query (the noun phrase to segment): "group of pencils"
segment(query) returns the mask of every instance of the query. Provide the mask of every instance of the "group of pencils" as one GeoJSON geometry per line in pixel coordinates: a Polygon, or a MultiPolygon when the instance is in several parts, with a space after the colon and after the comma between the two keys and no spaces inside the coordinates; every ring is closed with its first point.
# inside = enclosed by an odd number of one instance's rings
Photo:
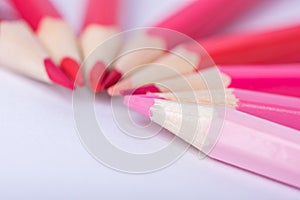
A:
{"type": "Polygon", "coordinates": [[[228,6],[228,0],[201,0],[191,1],[184,7],[147,28],[141,30],[126,40],[114,36],[121,32],[118,21],[120,0],[87,0],[84,24],[78,37],[49,0],[7,0],[17,13],[13,20],[0,15],[0,64],[19,73],[44,82],[58,84],[70,89],[87,85],[94,93],[106,91],[112,96],[125,95],[124,103],[152,120],[202,151],[210,145],[208,132],[218,112],[225,109],[224,123],[216,142],[207,153],[212,158],[294,187],[300,188],[300,28],[300,24],[263,31],[254,31],[245,33],[215,34],[222,28],[233,22],[252,7],[259,5],[260,0],[231,0],[228,6]],[[190,140],[190,133],[195,133],[193,140],[190,140]]]}

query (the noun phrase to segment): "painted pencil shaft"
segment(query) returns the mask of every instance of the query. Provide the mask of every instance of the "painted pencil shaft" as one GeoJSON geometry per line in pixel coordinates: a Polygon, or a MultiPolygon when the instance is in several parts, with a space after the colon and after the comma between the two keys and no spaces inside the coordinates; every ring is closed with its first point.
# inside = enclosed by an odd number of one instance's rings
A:
{"type": "Polygon", "coordinates": [[[227,35],[218,37],[212,37],[211,39],[203,40],[198,41],[207,51],[216,64],[239,64],[268,63],[274,64],[277,63],[285,63],[300,62],[299,52],[300,50],[300,25],[296,25],[292,27],[285,27],[263,32],[252,33],[238,34],[227,35]]]}
{"type": "Polygon", "coordinates": [[[300,97],[300,66],[299,62],[294,64],[287,64],[265,65],[222,65],[219,67],[220,71],[227,75],[231,78],[231,82],[230,87],[257,91],[290,96],[300,97]]]}

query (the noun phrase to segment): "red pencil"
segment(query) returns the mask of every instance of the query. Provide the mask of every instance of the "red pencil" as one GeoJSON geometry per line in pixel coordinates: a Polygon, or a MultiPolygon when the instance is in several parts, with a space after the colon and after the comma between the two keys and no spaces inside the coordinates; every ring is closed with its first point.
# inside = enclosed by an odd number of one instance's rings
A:
{"type": "Polygon", "coordinates": [[[65,72],[70,79],[74,81],[76,80],[76,84],[80,86],[84,85],[84,80],[82,75],[79,70],[81,60],[77,45],[76,37],[71,28],[62,18],[61,16],[49,0],[10,0],[10,1],[19,13],[30,25],[35,32],[42,43],[49,52],[52,58],[56,64],[60,66],[61,70],[65,72]]]}
{"type": "MultiPolygon", "coordinates": [[[[285,27],[267,31],[218,37],[214,37],[210,39],[192,43],[179,45],[164,56],[141,69],[127,79],[124,79],[119,83],[114,86],[114,91],[117,92],[121,90],[128,89],[128,86],[137,87],[158,80],[169,78],[175,75],[175,70],[179,75],[184,74],[191,73],[213,65],[216,63],[218,65],[236,65],[236,67],[243,66],[246,64],[264,64],[295,63],[300,62],[300,58],[299,54],[300,50],[300,24],[292,27],[285,27]],[[168,70],[162,68],[161,66],[166,66],[168,70]],[[202,49],[200,45],[204,47],[202,49]]],[[[265,65],[265,67],[271,66],[273,65],[265,65]]],[[[264,66],[260,66],[261,70],[264,66]]],[[[286,78],[282,76],[282,80],[286,78]]],[[[291,92],[292,90],[286,91],[291,92]]]]}
{"type": "Polygon", "coordinates": [[[85,19],[84,24],[80,37],[80,42],[84,58],[85,58],[84,69],[86,77],[89,82],[91,89],[97,93],[100,89],[100,84],[105,77],[108,72],[106,68],[107,68],[110,63],[116,56],[121,42],[119,37],[115,37],[109,42],[105,43],[105,39],[106,40],[119,32],[118,23],[118,10],[119,0],[88,0],[85,19]]]}
{"type": "MultiPolygon", "coordinates": [[[[199,40],[199,42],[205,49],[209,54],[216,64],[248,64],[261,63],[267,64],[300,62],[300,58],[299,54],[300,50],[300,25],[296,25],[291,27],[285,27],[267,31],[262,32],[238,34],[234,34],[215,37],[212,37],[205,40],[199,40]]],[[[194,48],[191,45],[190,49],[194,48]]]]}
{"type": "Polygon", "coordinates": [[[0,61],[1,67],[5,67],[16,72],[34,79],[44,82],[49,83],[58,84],[67,88],[72,89],[74,88],[73,84],[58,67],[56,67],[47,54],[46,51],[39,42],[30,28],[25,22],[21,20],[3,21],[0,20],[0,61]]]}
{"type": "Polygon", "coordinates": [[[230,0],[230,7],[227,0],[196,0],[198,1],[193,1],[187,6],[165,19],[152,26],[154,29],[148,29],[144,31],[141,31],[125,44],[122,53],[127,55],[122,57],[114,63],[114,68],[105,80],[103,84],[103,88],[107,88],[110,86],[115,84],[122,76],[138,66],[146,64],[158,58],[164,54],[164,50],[169,50],[178,44],[191,38],[185,37],[179,37],[178,33],[175,36],[173,32],[167,30],[172,30],[184,34],[194,39],[208,35],[213,33],[220,29],[237,16],[247,10],[253,5],[260,1],[254,0],[246,0],[242,1],[238,0],[230,0]],[[131,52],[137,49],[138,51],[131,52]]]}

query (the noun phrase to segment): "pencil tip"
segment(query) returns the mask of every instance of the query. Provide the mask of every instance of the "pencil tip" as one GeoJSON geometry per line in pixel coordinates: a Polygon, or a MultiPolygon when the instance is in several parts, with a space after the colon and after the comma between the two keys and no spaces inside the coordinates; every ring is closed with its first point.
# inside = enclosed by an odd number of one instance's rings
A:
{"type": "Polygon", "coordinates": [[[63,72],[74,82],[79,86],[84,86],[84,79],[83,75],[80,70],[80,64],[72,58],[66,57],[61,62],[60,67],[63,72]]]}
{"type": "Polygon", "coordinates": [[[89,77],[90,85],[91,89],[95,92],[98,92],[102,90],[102,86],[101,84],[104,80],[108,74],[108,71],[105,64],[102,62],[97,62],[92,68],[92,70],[90,72],[90,77],[89,77]]]}
{"type": "Polygon", "coordinates": [[[130,108],[134,110],[147,117],[151,117],[150,108],[154,105],[155,101],[155,99],[151,98],[145,98],[138,96],[134,95],[124,96],[124,104],[130,108]]]}
{"type": "Polygon", "coordinates": [[[45,59],[44,62],[45,67],[49,78],[55,83],[62,86],[72,90],[74,89],[74,85],[72,81],[56,66],[55,65],[50,59],[45,59]]]}
{"type": "Polygon", "coordinates": [[[102,85],[102,89],[106,89],[117,83],[121,78],[122,77],[122,73],[115,69],[113,69],[108,75],[105,79],[102,85]]]}
{"type": "Polygon", "coordinates": [[[141,94],[146,94],[148,92],[157,93],[161,92],[159,88],[153,84],[149,84],[151,85],[148,85],[132,89],[124,90],[120,91],[120,94],[124,96],[124,95],[141,94]]]}

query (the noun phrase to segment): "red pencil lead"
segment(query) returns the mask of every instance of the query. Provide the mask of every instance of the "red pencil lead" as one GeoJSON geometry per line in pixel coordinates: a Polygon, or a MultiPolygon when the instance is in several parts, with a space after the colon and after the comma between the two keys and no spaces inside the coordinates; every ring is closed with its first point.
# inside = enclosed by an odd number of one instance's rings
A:
{"type": "Polygon", "coordinates": [[[66,58],[63,59],[60,65],[61,70],[69,77],[69,79],[76,83],[79,86],[84,86],[84,80],[83,75],[80,70],[80,66],[79,63],[74,60],[74,59],[66,57],[66,58]]]}
{"type": "Polygon", "coordinates": [[[122,75],[123,74],[118,71],[119,70],[113,69],[108,75],[104,81],[101,88],[106,89],[115,84],[121,79],[122,75]]]}
{"type": "Polygon", "coordinates": [[[98,92],[102,90],[101,88],[101,84],[108,74],[108,70],[106,69],[106,65],[102,62],[97,62],[93,67],[90,73],[89,72],[90,77],[89,78],[90,82],[90,86],[91,88],[94,92],[98,92]]]}
{"type": "Polygon", "coordinates": [[[45,59],[44,62],[45,67],[48,75],[49,77],[53,82],[63,86],[72,90],[74,89],[74,85],[72,81],[56,66],[55,65],[50,59],[45,59]]]}

